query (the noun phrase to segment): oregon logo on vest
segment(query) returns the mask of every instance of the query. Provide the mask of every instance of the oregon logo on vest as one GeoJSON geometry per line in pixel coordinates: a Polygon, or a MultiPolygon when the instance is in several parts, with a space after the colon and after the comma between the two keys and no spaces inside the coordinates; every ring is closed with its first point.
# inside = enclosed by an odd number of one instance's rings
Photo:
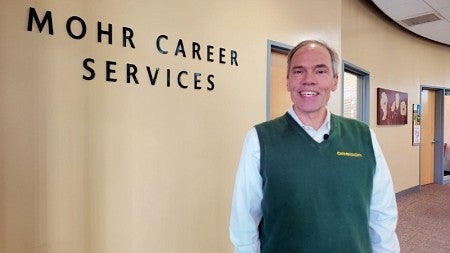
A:
{"type": "Polygon", "coordinates": [[[336,154],[338,156],[343,156],[350,157],[361,158],[364,156],[360,153],[346,152],[341,151],[337,151],[336,154]]]}

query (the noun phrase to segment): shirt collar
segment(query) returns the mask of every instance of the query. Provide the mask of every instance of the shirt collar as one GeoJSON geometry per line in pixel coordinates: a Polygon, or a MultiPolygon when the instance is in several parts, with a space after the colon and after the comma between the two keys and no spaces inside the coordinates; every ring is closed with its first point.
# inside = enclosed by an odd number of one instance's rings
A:
{"type": "MultiPolygon", "coordinates": [[[[322,125],[317,131],[320,131],[325,133],[329,133],[331,127],[330,126],[330,122],[331,114],[327,107],[327,112],[326,117],[322,125]]],[[[306,130],[314,130],[312,127],[308,126],[307,126],[299,119],[294,110],[293,107],[290,107],[288,111],[288,112],[292,117],[300,126],[306,130]]]]}

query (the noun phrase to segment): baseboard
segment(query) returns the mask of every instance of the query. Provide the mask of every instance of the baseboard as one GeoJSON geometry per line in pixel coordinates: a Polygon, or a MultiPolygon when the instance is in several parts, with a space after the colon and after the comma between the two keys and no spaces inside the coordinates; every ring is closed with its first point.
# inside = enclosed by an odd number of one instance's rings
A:
{"type": "Polygon", "coordinates": [[[401,191],[396,193],[396,197],[398,197],[406,195],[410,193],[411,193],[415,192],[420,191],[420,185],[419,185],[412,187],[401,191]]]}

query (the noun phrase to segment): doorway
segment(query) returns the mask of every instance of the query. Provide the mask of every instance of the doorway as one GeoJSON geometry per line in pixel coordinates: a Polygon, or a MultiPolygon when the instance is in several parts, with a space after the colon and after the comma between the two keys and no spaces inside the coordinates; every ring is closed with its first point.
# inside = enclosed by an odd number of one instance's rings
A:
{"type": "Polygon", "coordinates": [[[292,47],[275,41],[268,41],[267,53],[268,57],[268,70],[269,68],[267,79],[267,102],[266,115],[267,121],[283,115],[292,105],[289,92],[287,90],[287,56],[292,47]]]}
{"type": "Polygon", "coordinates": [[[446,89],[444,95],[444,182],[446,181],[450,181],[450,89],[446,89]]]}
{"type": "Polygon", "coordinates": [[[421,91],[421,109],[422,107],[421,116],[421,133],[420,156],[420,184],[425,185],[434,183],[435,156],[435,99],[436,95],[434,90],[428,90],[426,89],[421,91]]]}
{"type": "Polygon", "coordinates": [[[450,115],[445,115],[445,105],[444,101],[445,93],[445,88],[422,86],[421,89],[421,131],[420,154],[420,185],[424,185],[433,183],[438,184],[450,183],[450,177],[444,175],[445,167],[444,148],[445,144],[444,139],[444,117],[450,117],[450,115]]]}

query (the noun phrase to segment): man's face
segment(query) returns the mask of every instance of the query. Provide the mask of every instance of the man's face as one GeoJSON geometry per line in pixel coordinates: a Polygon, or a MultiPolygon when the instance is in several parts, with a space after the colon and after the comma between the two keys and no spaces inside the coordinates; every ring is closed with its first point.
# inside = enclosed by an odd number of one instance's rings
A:
{"type": "Polygon", "coordinates": [[[287,79],[287,88],[291,95],[291,99],[294,105],[294,111],[300,116],[304,116],[313,113],[325,111],[326,106],[330,97],[331,91],[336,91],[338,77],[333,75],[331,57],[327,49],[317,44],[309,44],[297,50],[293,56],[291,62],[291,66],[289,71],[289,75],[287,79]]]}

